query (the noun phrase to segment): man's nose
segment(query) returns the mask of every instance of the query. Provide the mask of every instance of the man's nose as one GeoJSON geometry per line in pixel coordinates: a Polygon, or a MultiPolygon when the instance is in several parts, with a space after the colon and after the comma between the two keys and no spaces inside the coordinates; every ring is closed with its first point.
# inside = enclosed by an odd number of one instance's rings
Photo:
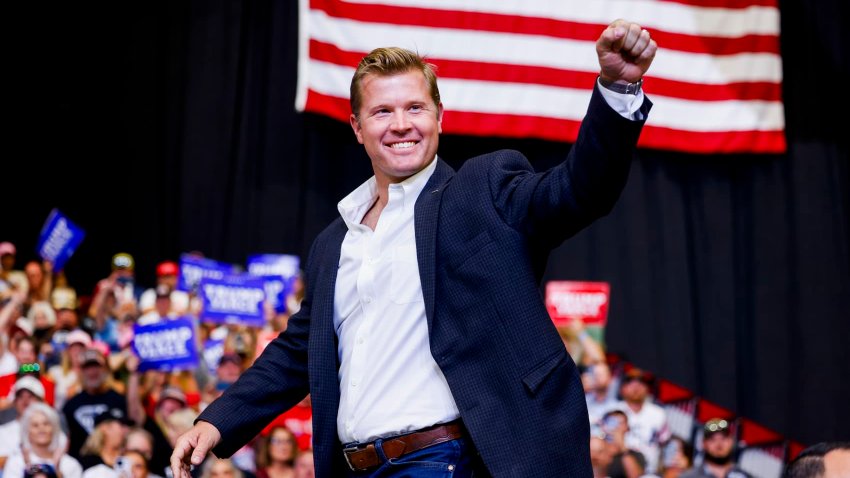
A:
{"type": "Polygon", "coordinates": [[[393,113],[391,128],[395,131],[405,131],[411,128],[411,124],[409,119],[404,111],[397,111],[393,113]]]}

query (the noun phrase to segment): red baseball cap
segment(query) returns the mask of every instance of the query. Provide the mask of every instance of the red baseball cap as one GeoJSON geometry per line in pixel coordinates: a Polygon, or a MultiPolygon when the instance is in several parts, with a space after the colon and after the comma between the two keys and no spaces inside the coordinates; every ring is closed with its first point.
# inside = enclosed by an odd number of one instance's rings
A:
{"type": "Polygon", "coordinates": [[[157,276],[174,275],[178,275],[179,270],[178,266],[175,262],[171,261],[165,261],[158,264],[156,271],[157,276]]]}

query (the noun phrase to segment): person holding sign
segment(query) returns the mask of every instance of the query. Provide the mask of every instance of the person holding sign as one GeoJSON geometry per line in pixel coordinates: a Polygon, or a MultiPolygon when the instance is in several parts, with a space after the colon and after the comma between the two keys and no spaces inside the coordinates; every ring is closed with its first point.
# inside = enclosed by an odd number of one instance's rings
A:
{"type": "Polygon", "coordinates": [[[273,418],[311,393],[316,477],[455,476],[571,477],[592,475],[589,454],[589,424],[581,381],[542,302],[539,285],[550,249],[611,210],[625,184],[636,142],[651,105],[639,88],[658,48],[645,29],[619,19],[606,27],[595,44],[600,70],[577,141],[562,164],[538,174],[520,152],[503,150],[469,160],[456,172],[436,156],[443,114],[434,68],[413,52],[398,48],[376,48],[360,62],[351,84],[351,127],[370,158],[375,175],[339,203],[340,217],[315,240],[306,267],[307,292],[300,311],[291,318],[288,327],[222,396],[204,410],[195,426],[177,441],[171,462],[174,478],[189,478],[191,465],[199,465],[208,452],[227,457],[257,434],[273,418]]]}

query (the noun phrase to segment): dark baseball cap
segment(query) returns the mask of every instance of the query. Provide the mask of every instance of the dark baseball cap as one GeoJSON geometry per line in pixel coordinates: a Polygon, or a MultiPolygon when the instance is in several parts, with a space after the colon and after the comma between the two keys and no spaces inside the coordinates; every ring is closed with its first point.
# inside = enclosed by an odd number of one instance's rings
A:
{"type": "Polygon", "coordinates": [[[94,426],[96,427],[100,424],[111,420],[113,421],[117,421],[125,425],[130,426],[134,425],[134,422],[128,418],[124,411],[118,408],[111,408],[95,416],[94,421],[94,426]]]}

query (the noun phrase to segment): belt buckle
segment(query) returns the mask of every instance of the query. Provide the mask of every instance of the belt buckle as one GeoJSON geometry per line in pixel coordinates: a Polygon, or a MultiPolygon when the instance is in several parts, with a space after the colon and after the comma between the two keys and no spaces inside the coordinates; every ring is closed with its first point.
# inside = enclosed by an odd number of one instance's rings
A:
{"type": "Polygon", "coordinates": [[[356,446],[352,446],[343,449],[343,453],[346,461],[351,471],[359,471],[351,461],[349,454],[351,452],[355,452],[361,449],[361,447],[356,446]]]}

